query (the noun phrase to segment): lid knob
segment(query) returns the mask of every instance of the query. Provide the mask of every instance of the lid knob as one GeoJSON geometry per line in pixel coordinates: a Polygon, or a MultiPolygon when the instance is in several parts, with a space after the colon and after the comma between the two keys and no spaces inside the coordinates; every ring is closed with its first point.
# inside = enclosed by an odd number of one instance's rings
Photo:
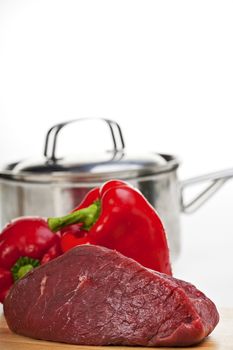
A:
{"type": "Polygon", "coordinates": [[[105,122],[108,126],[112,137],[113,145],[113,151],[116,153],[120,151],[123,151],[125,147],[125,144],[121,129],[118,123],[114,121],[109,119],[99,118],[94,118],[88,117],[90,118],[80,118],[60,123],[53,126],[49,129],[46,135],[44,151],[44,155],[47,159],[51,161],[56,161],[54,160],[58,159],[56,155],[56,148],[58,135],[61,130],[62,129],[66,126],[72,123],[89,120],[100,120],[105,122]]]}

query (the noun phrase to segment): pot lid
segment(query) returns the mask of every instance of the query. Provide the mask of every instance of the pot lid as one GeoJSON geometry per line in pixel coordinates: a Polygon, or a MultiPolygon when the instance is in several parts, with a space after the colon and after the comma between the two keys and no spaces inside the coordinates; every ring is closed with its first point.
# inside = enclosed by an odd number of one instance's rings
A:
{"type": "Polygon", "coordinates": [[[155,153],[141,154],[134,155],[126,152],[122,132],[119,125],[114,121],[102,119],[109,127],[111,133],[113,144],[113,150],[95,154],[76,154],[61,158],[57,157],[56,152],[57,137],[61,129],[68,124],[85,119],[78,119],[71,121],[55,125],[47,133],[45,145],[44,156],[37,159],[31,159],[9,164],[0,175],[0,176],[19,180],[37,182],[52,182],[56,181],[77,182],[90,182],[97,181],[102,182],[112,178],[126,179],[131,179],[145,176],[152,175],[171,170],[178,166],[178,162],[176,158],[170,155],[159,154],[155,153]]]}

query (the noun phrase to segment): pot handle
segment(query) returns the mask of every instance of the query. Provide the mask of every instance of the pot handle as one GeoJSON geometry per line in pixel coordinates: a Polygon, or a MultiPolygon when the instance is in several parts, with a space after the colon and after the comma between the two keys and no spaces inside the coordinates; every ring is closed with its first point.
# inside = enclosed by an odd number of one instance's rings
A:
{"type": "Polygon", "coordinates": [[[233,177],[233,168],[224,170],[203,175],[182,181],[180,184],[181,198],[181,211],[185,213],[193,213],[198,209],[211,197],[224,185],[226,181],[233,177]],[[205,182],[209,183],[206,188],[197,195],[191,200],[186,202],[184,199],[184,193],[187,187],[197,184],[201,183],[205,183],[205,182]]]}
{"type": "Polygon", "coordinates": [[[44,156],[49,160],[54,161],[57,159],[56,155],[56,151],[57,139],[59,132],[66,126],[72,123],[89,120],[99,120],[105,122],[108,126],[112,137],[113,145],[113,151],[116,153],[124,150],[125,146],[125,144],[122,133],[121,129],[118,123],[112,120],[101,118],[88,117],[86,118],[80,118],[60,123],[53,126],[49,129],[46,135],[44,151],[44,156]]]}

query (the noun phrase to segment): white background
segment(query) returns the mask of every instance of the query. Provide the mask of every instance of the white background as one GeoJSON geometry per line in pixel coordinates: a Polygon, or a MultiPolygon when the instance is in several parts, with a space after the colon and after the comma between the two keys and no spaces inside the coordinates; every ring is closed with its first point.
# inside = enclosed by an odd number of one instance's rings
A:
{"type": "MultiPolygon", "coordinates": [[[[233,1],[126,1],[98,1],[42,0],[38,1],[0,0],[0,164],[42,154],[45,131],[54,123],[79,117],[104,117],[114,119],[121,124],[128,149],[174,153],[180,156],[182,163],[179,173],[181,179],[221,169],[233,167],[232,143],[233,87],[233,1]]],[[[232,220],[233,196],[233,182],[229,181],[202,209],[190,216],[182,215],[182,235],[183,249],[180,258],[174,265],[175,275],[193,282],[210,296],[220,306],[233,306],[233,224],[232,220]]],[[[77,153],[86,149],[109,147],[109,139],[104,137],[104,129],[89,126],[87,130],[77,128],[63,139],[64,150],[77,153]]]]}

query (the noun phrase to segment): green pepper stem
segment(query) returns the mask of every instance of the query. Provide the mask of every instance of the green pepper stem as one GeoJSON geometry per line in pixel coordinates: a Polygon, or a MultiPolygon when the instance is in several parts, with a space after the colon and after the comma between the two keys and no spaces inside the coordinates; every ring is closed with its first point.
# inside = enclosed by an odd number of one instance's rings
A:
{"type": "Polygon", "coordinates": [[[97,220],[99,218],[100,210],[100,201],[98,200],[86,208],[80,209],[72,213],[62,217],[56,217],[48,218],[47,222],[50,229],[54,232],[56,232],[65,227],[74,224],[78,223],[82,223],[82,229],[89,230],[97,220]]]}
{"type": "Polygon", "coordinates": [[[11,270],[14,280],[15,281],[21,278],[27,273],[34,268],[40,265],[40,263],[38,259],[34,259],[29,257],[20,257],[16,262],[11,269],[11,270]]]}
{"type": "Polygon", "coordinates": [[[23,266],[19,268],[18,273],[18,279],[22,278],[22,277],[34,268],[31,264],[29,264],[24,266],[23,266]]]}

